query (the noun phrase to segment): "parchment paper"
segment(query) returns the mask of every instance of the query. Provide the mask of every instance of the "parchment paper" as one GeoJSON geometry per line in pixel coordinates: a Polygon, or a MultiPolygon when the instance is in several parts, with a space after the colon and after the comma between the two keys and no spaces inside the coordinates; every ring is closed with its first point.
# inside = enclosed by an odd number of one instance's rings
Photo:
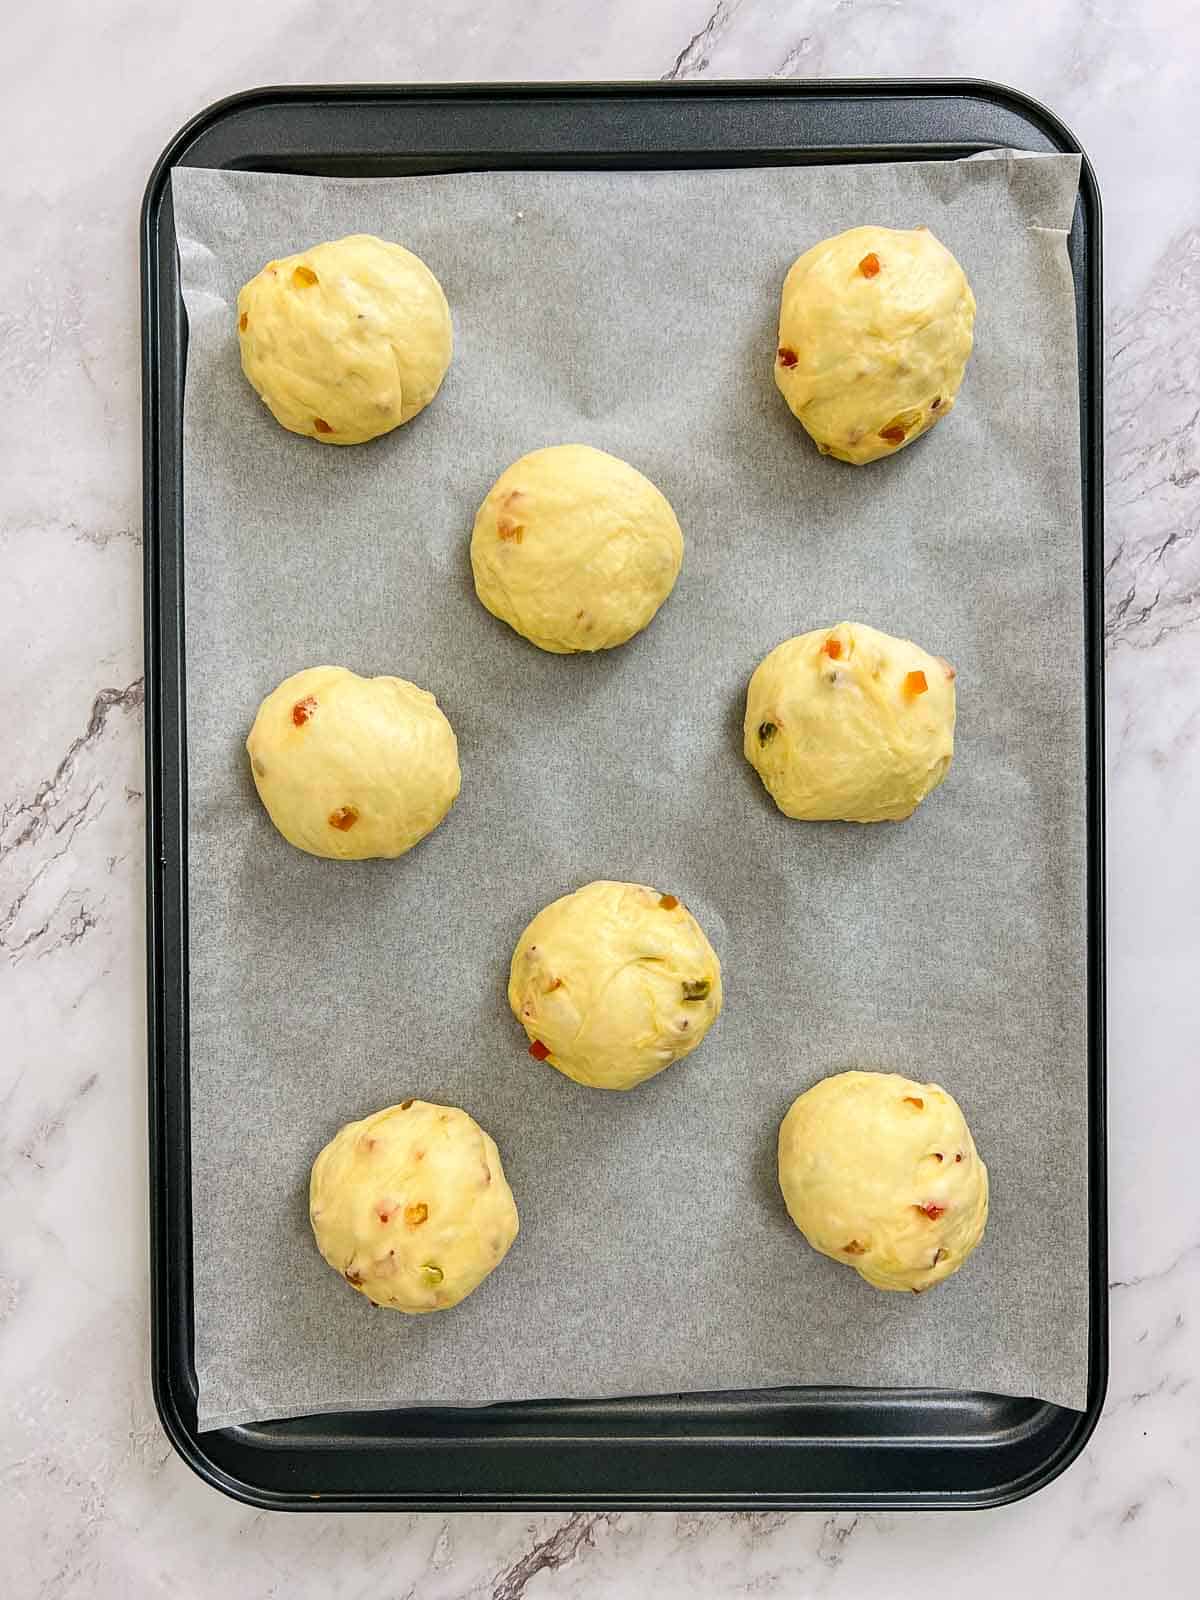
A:
{"type": "Polygon", "coordinates": [[[1086,1377],[1083,659],[1075,316],[1065,245],[1077,185],[1076,158],[676,173],[501,173],[358,181],[177,169],[173,183],[189,328],[185,435],[192,1133],[196,1354],[202,1428],[331,1409],[827,1383],[978,1388],[1084,1405],[1086,1377]],[[964,264],[979,301],[975,352],[954,417],[896,458],[858,470],[818,456],[771,381],[779,287],[792,258],[823,236],[866,221],[931,226],[964,264]],[[786,1217],[774,1176],[776,1125],[794,1096],[825,1074],[861,1064],[941,1081],[962,1103],[993,1178],[987,1240],[959,1276],[925,1296],[880,1293],[807,1247],[786,1217]],[[357,230],[414,248],[442,280],[456,321],[456,358],[437,401],[411,424],[364,448],[325,449],[280,430],[240,374],[233,309],[237,288],[271,257],[357,230]],[[946,785],[901,826],[799,825],[781,817],[740,753],[744,689],[755,664],[783,637],[843,619],[862,620],[949,656],[960,670],[957,757],[946,785]],[[585,1090],[532,1060],[504,999],[509,954],[524,924],[545,902],[598,876],[646,881],[687,900],[724,960],[723,1019],[691,1059],[628,1095],[585,1090]],[[651,628],[623,649],[572,659],[541,654],[481,609],[471,587],[467,545],[474,512],[498,472],[531,447],[584,440],[633,461],[673,502],[688,541],[680,582],[651,628]],[[416,1319],[373,1309],[318,1258],[306,1218],[306,1183],[313,1155],[343,1122],[412,1095],[466,1106],[496,1138],[521,1211],[521,1238],[481,1291],[450,1313],[416,1319]],[[403,860],[347,865],[310,859],[278,838],[253,793],[242,743],[260,698],[288,673],[323,661],[405,676],[434,691],[459,735],[464,790],[447,822],[403,860]]]}

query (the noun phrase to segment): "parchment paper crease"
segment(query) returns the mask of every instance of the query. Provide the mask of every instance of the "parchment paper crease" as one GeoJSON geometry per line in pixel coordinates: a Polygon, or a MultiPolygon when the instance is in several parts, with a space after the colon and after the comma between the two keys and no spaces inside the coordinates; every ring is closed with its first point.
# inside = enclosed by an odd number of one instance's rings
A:
{"type": "Polygon", "coordinates": [[[929,1385],[1031,1394],[1080,1408],[1086,1393],[1087,1278],[1082,597],[1075,315],[1065,244],[1078,180],[1075,157],[681,173],[505,173],[352,181],[178,169],[173,184],[189,329],[185,432],[192,1130],[196,1358],[203,1428],[330,1409],[807,1384],[929,1385]],[[862,222],[930,226],[962,260],[979,301],[975,354],[953,418],[894,459],[858,470],[819,457],[772,385],[778,290],[791,259],[821,237],[862,222]],[[794,1096],[821,1076],[859,1064],[941,1081],[961,1100],[993,1179],[987,1240],[958,1277],[926,1296],[882,1294],[808,1248],[786,1218],[773,1175],[776,1123],[794,1096]],[[232,308],[238,287],[270,257],[357,230],[401,240],[440,277],[455,316],[456,356],[440,396],[415,422],[365,448],[327,449],[281,431],[240,374],[232,308]],[[787,635],[857,618],[947,655],[959,668],[958,752],[948,782],[902,826],[795,825],[778,814],[739,752],[744,686],[760,657],[787,635]],[[627,647],[588,659],[542,655],[482,610],[472,591],[467,552],[473,513],[498,471],[531,447],[576,439],[616,452],[644,470],[674,504],[688,541],[681,581],[652,627],[627,647]],[[724,1017],[696,1055],[630,1095],[589,1092],[530,1059],[503,995],[515,937],[544,902],[598,876],[647,881],[686,899],[723,957],[724,1017]],[[340,1123],[411,1095],[465,1105],[497,1139],[521,1211],[521,1238],[486,1286],[450,1314],[413,1319],[372,1309],[319,1260],[306,1219],[309,1162],[340,1123]],[[289,672],[325,661],[405,676],[434,691],[460,738],[463,795],[444,825],[402,861],[343,865],[307,858],[277,837],[253,793],[241,745],[260,698],[289,672]]]}

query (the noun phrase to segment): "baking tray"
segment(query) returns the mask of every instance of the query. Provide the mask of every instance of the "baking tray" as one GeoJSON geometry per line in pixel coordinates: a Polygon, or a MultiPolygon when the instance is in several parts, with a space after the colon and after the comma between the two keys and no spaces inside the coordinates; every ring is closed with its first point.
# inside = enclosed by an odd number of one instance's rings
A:
{"type": "Polygon", "coordinates": [[[211,1485],[256,1506],[287,1509],[702,1509],[978,1507],[1012,1501],[1046,1484],[1080,1452],[1099,1416],[1107,1379],[1106,1198],[1104,1072],[1101,213],[1097,184],[1085,155],[1069,250],[1075,283],[1079,345],[1088,812],[1088,1030],[1090,1255],[1088,1404],[1083,1413],[1031,1399],[942,1390],[813,1388],[320,1415],[198,1433],[193,1359],[188,1037],[187,824],[183,558],[182,421],[187,335],[178,269],[169,173],[176,164],[356,177],[525,168],[658,169],[956,159],[995,147],[1082,153],[1071,133],[1046,108],[999,84],[967,80],[853,80],[684,84],[266,88],[227,98],[191,119],[168,145],[150,177],[141,216],[152,1378],[165,1432],[186,1461],[211,1485]]]}

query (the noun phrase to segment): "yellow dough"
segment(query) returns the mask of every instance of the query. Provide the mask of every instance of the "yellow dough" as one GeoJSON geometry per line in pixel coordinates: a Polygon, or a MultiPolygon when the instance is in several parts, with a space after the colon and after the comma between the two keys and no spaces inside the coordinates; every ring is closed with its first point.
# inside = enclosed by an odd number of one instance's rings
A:
{"type": "Polygon", "coordinates": [[[955,719],[954,669],[943,658],[931,656],[911,642],[884,634],[862,624],[843,623],[834,628],[813,631],[781,643],[760,663],[749,684],[744,729],[744,751],[778,806],[788,816],[802,820],[843,820],[863,823],[904,819],[944,778],[952,760],[955,719]]]}
{"type": "Polygon", "coordinates": [[[581,1084],[607,1089],[631,1089],[697,1048],[722,1008],[721,963],[700,926],[676,897],[643,885],[598,880],[544,907],[523,932],[512,957],[508,994],[510,1006],[532,1042],[530,1053],[581,1084]]]}
{"type": "Polygon", "coordinates": [[[815,1249],[852,1267],[875,1288],[922,1291],[957,1271],[982,1239],[988,1212],[988,1175],[956,1100],[937,1084],[919,1084],[897,1074],[850,1071],[821,1080],[794,1102],[780,1125],[778,1147],[779,1181],[791,1220],[815,1249]]]}
{"type": "Polygon", "coordinates": [[[313,855],[341,859],[400,856],[441,822],[460,791],[456,736],[433,695],[398,677],[363,678],[340,666],[318,666],[290,676],[262,701],[246,743],[255,785],[275,827],[290,843],[313,855]]]}
{"type": "Polygon", "coordinates": [[[471,545],[471,558],[477,594],[483,606],[541,649],[554,653],[593,651],[621,645],[648,625],[674,585],[683,557],[683,537],[670,504],[652,483],[628,463],[587,445],[569,444],[540,449],[513,463],[494,484],[476,515],[471,545]]]}
{"type": "Polygon", "coordinates": [[[870,226],[854,228],[818,244],[794,261],[783,286],[774,378],[788,405],[822,452],[856,465],[895,453],[947,415],[954,405],[972,347],[975,301],[961,265],[927,228],[899,230],[870,226]]]}
{"type": "Polygon", "coordinates": [[[376,1304],[415,1314],[451,1308],[473,1292],[503,1258],[518,1234],[518,1214],[495,1143],[464,1110],[417,1100],[408,1100],[343,1127],[315,1158],[310,1179],[310,1220],[320,1254],[348,1283],[376,1304]]]}
{"type": "Polygon", "coordinates": [[[450,312],[439,282],[421,259],[401,246],[367,235],[351,235],[267,264],[239,293],[237,307],[242,367],[252,386],[284,428],[327,444],[346,445],[366,442],[410,420],[434,399],[453,354],[450,312]]]}

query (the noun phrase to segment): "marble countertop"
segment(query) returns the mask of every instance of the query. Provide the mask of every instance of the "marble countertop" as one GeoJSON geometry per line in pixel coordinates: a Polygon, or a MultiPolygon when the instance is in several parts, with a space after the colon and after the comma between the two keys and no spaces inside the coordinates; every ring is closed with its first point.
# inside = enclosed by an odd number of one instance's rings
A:
{"type": "Polygon", "coordinates": [[[0,1585],[13,1597],[204,1596],[482,1596],[739,1594],[905,1596],[968,1581],[975,1596],[1006,1596],[1038,1581],[1066,1594],[1191,1593],[1191,1529],[1200,1524],[1200,1214],[1195,1173],[1200,870],[1200,180],[1193,123],[1200,72],[1200,12],[1190,0],[1015,0],[981,7],[956,0],[505,0],[375,5],[359,0],[157,6],[142,0],[66,0],[6,15],[0,70],[6,251],[0,257],[0,1148],[0,1354],[5,1425],[0,1430],[0,1585]],[[981,1514],[868,1515],[276,1516],[245,1509],[208,1489],[175,1457],[156,1420],[148,1379],[137,205],[151,164],[181,121],[222,94],[268,82],[873,75],[997,78],[1046,101],[1075,129],[1096,166],[1106,208],[1108,795],[1112,1372],[1104,1418],[1082,1457],[1048,1489],[1015,1506],[981,1514]]]}

